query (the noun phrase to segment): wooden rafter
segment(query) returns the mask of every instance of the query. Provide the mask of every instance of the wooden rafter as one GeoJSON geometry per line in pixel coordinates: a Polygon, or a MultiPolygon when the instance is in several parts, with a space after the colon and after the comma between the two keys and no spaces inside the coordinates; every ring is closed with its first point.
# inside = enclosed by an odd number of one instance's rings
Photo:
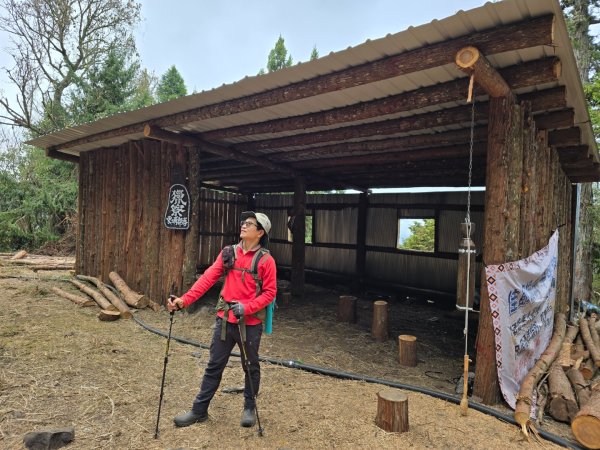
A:
{"type": "MultiPolygon", "coordinates": [[[[165,127],[254,110],[374,82],[449,64],[453,62],[453,55],[462,48],[469,45],[477,46],[483,54],[494,54],[508,51],[553,44],[553,15],[548,15],[529,20],[471,34],[471,35],[437,43],[329,74],[283,87],[166,116],[152,122],[152,126],[165,127]],[[512,35],[512,39],[505,38],[512,35]]],[[[56,147],[57,150],[74,147],[114,137],[142,133],[147,122],[141,122],[67,142],[56,147]]]]}
{"type": "MultiPolygon", "coordinates": [[[[263,167],[269,169],[272,173],[295,177],[314,177],[314,176],[291,168],[285,165],[270,162],[268,159],[244,154],[234,149],[229,148],[210,143],[196,137],[168,131],[147,124],[144,128],[144,136],[148,138],[180,144],[186,146],[197,147],[202,149],[202,150],[255,166],[263,167]]],[[[365,189],[354,186],[348,186],[332,179],[322,180],[337,188],[346,188],[350,187],[361,191],[365,189]]]]}
{"type": "Polygon", "coordinates": [[[455,62],[459,69],[473,77],[477,84],[482,87],[485,92],[492,97],[508,97],[513,95],[511,87],[478,49],[473,46],[468,46],[461,49],[456,53],[455,62]]]}

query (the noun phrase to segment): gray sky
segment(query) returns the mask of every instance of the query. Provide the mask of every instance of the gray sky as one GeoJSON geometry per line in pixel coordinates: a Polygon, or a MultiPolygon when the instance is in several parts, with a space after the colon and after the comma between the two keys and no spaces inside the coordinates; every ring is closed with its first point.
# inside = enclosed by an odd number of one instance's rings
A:
{"type": "Polygon", "coordinates": [[[183,76],[189,92],[206,90],[239,80],[247,75],[253,76],[266,65],[268,54],[281,34],[294,63],[308,60],[315,44],[320,56],[393,33],[454,14],[460,9],[466,10],[483,5],[486,0],[283,0],[277,1],[269,0],[142,0],[142,22],[136,34],[136,39],[143,65],[160,77],[173,63],[183,76]]]}

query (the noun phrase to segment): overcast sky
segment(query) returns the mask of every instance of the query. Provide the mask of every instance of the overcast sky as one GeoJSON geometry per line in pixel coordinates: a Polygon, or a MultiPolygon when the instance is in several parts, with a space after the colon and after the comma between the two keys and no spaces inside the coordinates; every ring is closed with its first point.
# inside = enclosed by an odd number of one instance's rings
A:
{"type": "Polygon", "coordinates": [[[285,44],[295,63],[308,60],[315,44],[320,56],[393,33],[454,14],[460,9],[466,10],[485,4],[484,0],[284,0],[277,1],[268,0],[142,0],[142,22],[136,34],[142,65],[161,76],[173,63],[183,76],[189,92],[206,90],[239,80],[247,75],[256,75],[260,68],[266,67],[267,56],[280,35],[285,39],[285,44]]]}

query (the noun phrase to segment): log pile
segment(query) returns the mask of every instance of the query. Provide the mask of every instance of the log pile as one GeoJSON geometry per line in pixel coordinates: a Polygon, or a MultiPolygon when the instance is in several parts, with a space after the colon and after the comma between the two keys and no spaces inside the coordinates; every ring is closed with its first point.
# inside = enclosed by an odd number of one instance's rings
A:
{"type": "Polygon", "coordinates": [[[600,449],[600,376],[596,378],[597,369],[600,365],[600,324],[594,313],[590,317],[580,316],[576,324],[567,325],[564,314],[556,314],[554,332],[549,345],[522,382],[517,400],[514,417],[527,437],[529,428],[535,430],[531,420],[534,389],[537,389],[537,405],[543,409],[537,415],[539,421],[544,412],[558,421],[570,424],[573,434],[579,442],[588,448],[600,449]]]}
{"type": "Polygon", "coordinates": [[[115,272],[111,272],[110,277],[116,287],[109,286],[96,277],[78,275],[73,279],[68,280],[86,296],[76,295],[65,291],[57,287],[52,288],[53,292],[59,296],[67,299],[79,306],[90,306],[97,305],[100,309],[97,318],[102,321],[113,321],[122,318],[132,318],[134,311],[138,309],[147,308],[157,311],[161,311],[161,305],[130,289],[123,279],[115,272]]]}
{"type": "Polygon", "coordinates": [[[4,253],[0,255],[3,261],[3,264],[7,264],[25,267],[36,272],[39,270],[74,270],[75,259],[71,257],[54,257],[39,255],[28,254],[24,249],[13,254],[9,253],[4,253]]]}

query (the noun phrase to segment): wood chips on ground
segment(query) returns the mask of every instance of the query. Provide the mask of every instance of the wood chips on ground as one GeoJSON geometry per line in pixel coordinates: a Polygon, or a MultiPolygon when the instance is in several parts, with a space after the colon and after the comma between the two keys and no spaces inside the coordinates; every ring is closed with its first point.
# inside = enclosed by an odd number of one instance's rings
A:
{"type": "MultiPolygon", "coordinates": [[[[461,417],[458,405],[408,390],[410,431],[402,434],[385,432],[375,425],[378,391],[391,388],[377,384],[334,378],[271,364],[262,363],[262,381],[258,405],[264,436],[259,437],[256,428],[240,428],[239,423],[243,400],[242,394],[217,393],[211,404],[208,422],[181,429],[173,427],[172,417],[189,409],[208,358],[208,350],[171,341],[158,440],[154,436],[166,340],[130,320],[99,322],[96,307],[81,308],[51,292],[53,285],[75,293],[75,288],[59,278],[68,279],[68,272],[32,272],[26,268],[1,263],[0,271],[0,448],[23,449],[23,436],[30,431],[75,427],[75,439],[67,449],[256,449],[360,449],[432,448],[437,449],[493,449],[558,448],[550,442],[524,442],[517,427],[473,410],[461,417]]],[[[370,299],[364,298],[359,301],[359,321],[355,324],[336,323],[336,301],[341,292],[311,286],[305,303],[277,309],[273,335],[263,335],[260,355],[352,372],[452,393],[462,370],[462,323],[429,303],[410,298],[390,300],[390,341],[378,344],[369,337],[370,299]],[[397,337],[400,333],[417,335],[419,364],[414,368],[403,368],[398,361],[397,337]]],[[[217,290],[199,302],[195,314],[176,313],[173,326],[173,335],[209,344],[214,322],[213,305],[217,290]]],[[[135,313],[144,323],[167,332],[170,314],[146,309],[135,313]]],[[[243,374],[238,357],[231,357],[220,387],[242,386],[243,374]]],[[[550,422],[550,431],[572,440],[568,427],[550,422]]]]}

